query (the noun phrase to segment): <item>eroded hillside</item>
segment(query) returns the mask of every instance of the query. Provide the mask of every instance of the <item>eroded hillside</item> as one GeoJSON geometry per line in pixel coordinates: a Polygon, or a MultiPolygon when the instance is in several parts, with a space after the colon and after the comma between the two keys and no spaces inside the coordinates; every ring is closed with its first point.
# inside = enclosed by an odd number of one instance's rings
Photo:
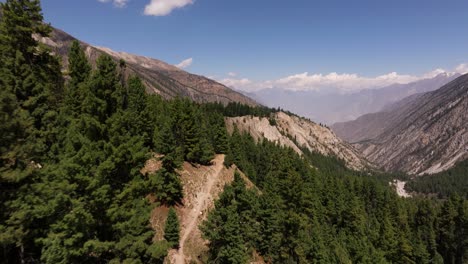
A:
{"type": "Polygon", "coordinates": [[[351,122],[340,124],[339,130],[346,131],[347,137],[357,143],[353,144],[361,151],[366,158],[388,171],[402,171],[412,174],[431,174],[446,170],[454,166],[457,162],[468,158],[468,75],[464,75],[435,91],[411,97],[404,100],[383,112],[366,116],[351,122]]]}
{"type": "Polygon", "coordinates": [[[249,132],[257,141],[264,138],[276,142],[280,145],[290,147],[300,154],[302,153],[301,148],[305,147],[311,151],[320,153],[329,156],[334,156],[345,161],[346,165],[350,168],[358,170],[362,170],[370,165],[352,146],[339,138],[328,128],[315,123],[303,118],[289,115],[283,112],[278,112],[270,119],[251,116],[235,117],[226,118],[226,125],[231,134],[235,126],[242,132],[249,132]]]}

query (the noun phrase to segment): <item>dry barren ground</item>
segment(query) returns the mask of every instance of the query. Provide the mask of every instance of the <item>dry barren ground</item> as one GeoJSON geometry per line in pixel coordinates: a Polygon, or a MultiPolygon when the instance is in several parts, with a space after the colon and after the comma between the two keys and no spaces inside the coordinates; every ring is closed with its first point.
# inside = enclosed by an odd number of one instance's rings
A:
{"type": "MultiPolygon", "coordinates": [[[[185,162],[179,172],[183,186],[184,198],[182,204],[176,207],[181,227],[179,249],[170,251],[165,263],[183,264],[188,263],[203,263],[202,257],[208,252],[207,242],[202,237],[199,225],[206,219],[208,212],[214,208],[214,203],[222,192],[225,185],[231,183],[234,178],[234,174],[237,169],[235,165],[229,168],[224,167],[225,155],[216,155],[210,166],[205,166],[195,165],[185,162]]],[[[165,206],[160,206],[153,210],[151,218],[151,224],[156,233],[153,240],[163,240],[165,222],[168,214],[169,208],[165,206]]],[[[142,172],[152,174],[161,168],[160,156],[156,156],[149,160],[142,172]]],[[[246,183],[247,188],[255,188],[254,184],[241,172],[238,171],[246,183]]],[[[254,263],[263,263],[258,255],[254,260],[261,260],[254,263]]]]}

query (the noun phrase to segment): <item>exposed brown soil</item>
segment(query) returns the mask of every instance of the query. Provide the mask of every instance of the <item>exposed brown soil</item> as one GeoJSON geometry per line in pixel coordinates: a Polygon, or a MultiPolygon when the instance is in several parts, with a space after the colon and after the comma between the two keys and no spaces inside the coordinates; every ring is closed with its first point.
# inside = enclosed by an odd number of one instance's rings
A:
{"type": "MultiPolygon", "coordinates": [[[[241,177],[245,182],[247,188],[256,188],[256,186],[234,165],[229,168],[224,167],[224,161],[225,155],[216,155],[212,162],[212,166],[202,166],[184,162],[180,170],[178,170],[183,186],[184,198],[181,205],[175,207],[181,225],[180,240],[180,248],[177,250],[170,250],[165,262],[168,263],[203,263],[203,258],[206,257],[208,249],[208,241],[203,239],[199,226],[206,218],[209,211],[214,208],[214,203],[222,192],[225,185],[231,183],[234,179],[234,174],[237,170],[241,177]]],[[[164,226],[168,214],[169,208],[165,206],[159,206],[153,210],[151,217],[151,224],[155,232],[154,240],[157,241],[164,239],[164,226]]],[[[156,173],[161,167],[160,155],[156,155],[147,161],[141,173],[150,175],[156,173]]],[[[260,256],[257,254],[252,256],[253,263],[263,263],[260,256]]]]}
{"type": "Polygon", "coordinates": [[[190,237],[192,239],[200,237],[198,227],[202,219],[204,219],[208,210],[213,207],[213,196],[212,192],[216,183],[220,179],[220,174],[224,167],[224,155],[218,155],[213,161],[214,165],[201,170],[200,172],[187,174],[186,172],[192,168],[184,168],[182,175],[186,174],[185,177],[189,176],[190,180],[184,186],[184,194],[186,198],[184,200],[184,206],[180,208],[181,218],[181,237],[178,250],[170,258],[172,263],[181,264],[186,263],[186,260],[192,258],[185,255],[185,246],[190,237]],[[201,181],[205,184],[199,188],[194,189],[198,191],[191,190],[190,185],[195,186],[195,177],[201,177],[201,181]],[[201,171],[202,175],[199,174],[201,171]]]}

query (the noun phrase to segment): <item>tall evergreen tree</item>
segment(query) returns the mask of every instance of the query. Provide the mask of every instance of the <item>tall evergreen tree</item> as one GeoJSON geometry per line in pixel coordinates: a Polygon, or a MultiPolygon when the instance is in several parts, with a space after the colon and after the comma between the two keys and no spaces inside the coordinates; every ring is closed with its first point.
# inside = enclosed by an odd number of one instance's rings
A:
{"type": "Polygon", "coordinates": [[[227,153],[228,149],[228,144],[227,133],[223,116],[215,113],[216,114],[212,114],[212,125],[211,134],[210,136],[213,142],[214,150],[217,153],[227,153]]]}
{"type": "Polygon", "coordinates": [[[70,48],[68,60],[68,73],[70,77],[70,80],[66,88],[65,105],[67,107],[76,115],[80,114],[81,110],[81,105],[86,94],[86,82],[89,78],[91,73],[91,67],[87,59],[84,51],[81,47],[79,42],[75,40],[72,44],[70,48]]]}
{"type": "Polygon", "coordinates": [[[164,116],[166,117],[161,117],[158,122],[155,126],[153,137],[153,141],[154,149],[157,153],[163,154],[167,154],[173,152],[177,146],[177,143],[174,136],[173,129],[173,122],[171,117],[164,116]]]}
{"type": "Polygon", "coordinates": [[[176,169],[180,167],[182,160],[182,151],[180,147],[171,152],[167,154],[163,157],[162,163],[162,167],[155,175],[149,176],[152,181],[153,190],[158,201],[164,204],[169,205],[174,205],[179,203],[182,201],[183,195],[182,183],[176,169]]]}
{"type": "Polygon", "coordinates": [[[149,121],[149,117],[147,109],[147,96],[145,91],[145,87],[143,83],[139,77],[131,76],[128,80],[127,94],[125,97],[125,102],[124,102],[126,118],[128,121],[129,133],[133,135],[142,135],[144,138],[146,144],[150,144],[153,131],[151,128],[153,126],[148,125],[149,121]]]}
{"type": "Polygon", "coordinates": [[[22,141],[15,147],[10,145],[9,151],[3,152],[2,156],[10,151],[10,163],[15,167],[19,166],[24,168],[30,158],[40,163],[42,155],[47,152],[50,139],[50,130],[53,126],[56,115],[54,108],[58,106],[62,93],[62,79],[58,60],[49,54],[48,50],[33,37],[47,37],[51,30],[50,26],[43,23],[40,4],[38,0],[20,1],[9,0],[1,4],[2,16],[0,24],[0,59],[2,63],[0,67],[0,73],[2,89],[2,98],[7,102],[7,110],[14,115],[17,132],[14,139],[9,142],[22,141]]]}
{"type": "Polygon", "coordinates": [[[169,211],[165,225],[164,232],[164,238],[170,243],[173,248],[178,248],[179,244],[180,234],[180,229],[178,217],[173,207],[171,207],[169,211]]]}
{"type": "Polygon", "coordinates": [[[85,81],[89,78],[91,71],[91,67],[87,59],[84,51],[81,47],[79,41],[74,40],[70,48],[68,62],[69,64],[68,69],[68,73],[71,79],[71,83],[75,85],[81,83],[85,81]]]}
{"type": "Polygon", "coordinates": [[[191,162],[205,164],[209,164],[209,163],[213,157],[214,151],[207,138],[207,134],[203,126],[203,120],[199,111],[195,106],[186,99],[176,99],[173,103],[173,110],[174,114],[173,121],[173,131],[175,139],[178,145],[182,147],[184,151],[184,159],[191,162]]]}
{"type": "Polygon", "coordinates": [[[103,122],[119,109],[123,108],[123,100],[125,93],[119,82],[117,70],[117,66],[110,56],[106,55],[101,55],[96,62],[96,71],[92,76],[90,82],[90,92],[84,102],[85,113],[96,116],[102,124],[103,122]]]}
{"type": "Polygon", "coordinates": [[[31,204],[31,200],[23,199],[24,195],[31,192],[31,186],[38,182],[37,170],[48,160],[48,153],[49,147],[56,138],[55,128],[58,108],[62,95],[62,87],[63,83],[58,60],[50,54],[46,48],[35,39],[39,37],[47,37],[52,28],[42,22],[41,8],[38,0],[8,0],[0,5],[0,11],[2,15],[0,19],[0,110],[2,143],[0,143],[0,183],[2,203],[0,207],[0,244],[4,249],[3,254],[10,255],[21,261],[26,261],[26,250],[32,250],[30,240],[34,232],[28,232],[29,227],[21,219],[27,219],[26,212],[21,210],[29,205],[18,208],[14,206],[21,201],[31,204]]]}

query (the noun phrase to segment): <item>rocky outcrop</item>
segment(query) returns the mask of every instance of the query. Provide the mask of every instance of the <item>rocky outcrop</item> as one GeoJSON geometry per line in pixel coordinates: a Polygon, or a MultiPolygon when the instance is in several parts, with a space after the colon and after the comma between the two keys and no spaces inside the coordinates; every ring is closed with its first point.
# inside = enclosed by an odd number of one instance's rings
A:
{"type": "MultiPolygon", "coordinates": [[[[103,53],[107,54],[114,58],[117,62],[123,59],[126,63],[126,75],[138,75],[143,81],[149,93],[156,93],[168,99],[175,97],[186,97],[200,103],[211,102],[218,102],[226,104],[230,102],[238,102],[250,105],[258,105],[255,101],[250,98],[206,77],[189,73],[169,64],[159,60],[142,56],[135,55],[123,52],[117,52],[108,48],[93,46],[84,42],[80,42],[92,64],[94,64],[99,55],[103,53]]],[[[49,46],[53,53],[60,55],[62,58],[62,64],[66,70],[68,62],[68,52],[72,42],[76,39],[63,31],[54,28],[50,38],[43,38],[39,41],[49,46]]]]}
{"type": "Polygon", "coordinates": [[[302,154],[301,148],[306,148],[311,151],[320,153],[329,156],[334,156],[345,161],[346,165],[350,168],[357,170],[362,170],[371,165],[349,144],[343,141],[339,138],[328,128],[315,123],[303,118],[286,114],[287,113],[279,112],[270,117],[276,121],[272,122],[267,118],[262,118],[249,116],[226,118],[226,125],[231,134],[235,126],[242,132],[250,133],[254,139],[259,140],[264,138],[277,143],[283,146],[290,147],[298,153],[302,154]]]}
{"type": "Polygon", "coordinates": [[[468,158],[468,75],[464,75],[435,91],[410,97],[388,108],[383,112],[364,116],[354,121],[345,123],[333,127],[341,134],[355,145],[367,159],[388,171],[402,171],[413,174],[436,173],[450,168],[457,162],[468,158]]]}

